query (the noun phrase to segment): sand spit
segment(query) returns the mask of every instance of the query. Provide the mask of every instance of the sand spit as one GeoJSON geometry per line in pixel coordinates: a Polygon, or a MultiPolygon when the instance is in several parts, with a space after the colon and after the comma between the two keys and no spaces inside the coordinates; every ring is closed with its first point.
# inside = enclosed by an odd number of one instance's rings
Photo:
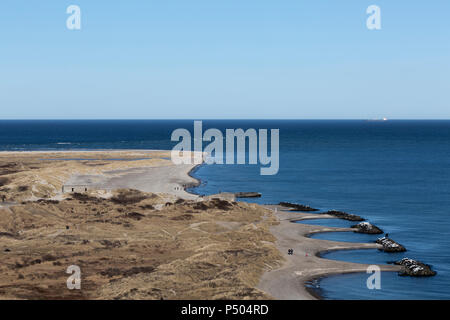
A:
{"type": "Polygon", "coordinates": [[[102,151],[14,152],[0,152],[0,196],[7,202],[16,202],[24,200],[35,200],[43,198],[47,199],[52,198],[60,200],[64,198],[64,193],[70,193],[74,185],[96,192],[99,196],[107,194],[112,190],[122,188],[132,188],[147,192],[161,192],[188,199],[195,199],[196,197],[184,191],[184,187],[199,183],[188,174],[196,165],[174,165],[170,159],[170,151],[114,150],[102,151]],[[65,185],[69,187],[62,190],[65,185]]]}
{"type": "Polygon", "coordinates": [[[170,165],[151,167],[143,167],[106,171],[101,174],[87,175],[72,175],[65,185],[80,185],[89,187],[95,190],[103,190],[108,191],[120,189],[136,189],[144,192],[163,193],[171,194],[180,198],[194,200],[198,198],[198,196],[185,192],[185,188],[197,184],[196,180],[189,176],[189,172],[196,166],[192,165],[187,165],[170,165]]]}

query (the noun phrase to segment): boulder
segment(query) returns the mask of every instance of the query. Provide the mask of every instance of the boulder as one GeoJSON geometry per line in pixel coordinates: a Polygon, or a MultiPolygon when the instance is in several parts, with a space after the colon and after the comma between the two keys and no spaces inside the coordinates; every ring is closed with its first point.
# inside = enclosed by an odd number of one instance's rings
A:
{"type": "Polygon", "coordinates": [[[400,244],[389,238],[385,237],[384,237],[376,240],[375,242],[382,245],[382,249],[379,249],[385,252],[402,252],[406,251],[406,248],[400,244]]]}
{"type": "Polygon", "coordinates": [[[357,229],[353,232],[361,233],[370,234],[382,234],[383,232],[381,229],[374,225],[368,222],[361,222],[357,224],[350,227],[357,229]]]}
{"type": "Polygon", "coordinates": [[[402,260],[395,262],[393,264],[400,265],[403,267],[401,272],[399,272],[400,277],[401,276],[424,277],[431,276],[435,276],[437,273],[430,268],[432,267],[419,261],[407,258],[403,258],[402,260]]]}
{"type": "Polygon", "coordinates": [[[326,214],[334,216],[341,219],[352,221],[364,221],[365,219],[357,215],[351,214],[341,211],[333,210],[328,211],[323,213],[326,214]]]}

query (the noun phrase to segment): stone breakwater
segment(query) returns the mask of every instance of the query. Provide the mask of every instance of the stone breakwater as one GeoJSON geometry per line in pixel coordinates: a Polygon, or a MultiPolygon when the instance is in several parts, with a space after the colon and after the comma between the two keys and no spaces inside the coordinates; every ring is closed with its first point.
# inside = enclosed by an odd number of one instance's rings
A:
{"type": "Polygon", "coordinates": [[[309,212],[320,211],[307,205],[298,204],[294,203],[286,202],[280,202],[279,205],[280,206],[288,208],[290,208],[290,211],[294,211],[309,212]]]}
{"type": "Polygon", "coordinates": [[[402,252],[406,251],[406,248],[402,245],[391,239],[386,237],[384,237],[376,240],[375,242],[383,246],[381,250],[385,252],[392,252],[390,253],[398,252],[402,252]]]}
{"type": "Polygon", "coordinates": [[[399,272],[399,275],[402,276],[423,277],[434,276],[438,273],[436,271],[432,270],[431,266],[427,264],[422,263],[422,262],[407,258],[404,258],[401,260],[393,263],[399,266],[400,264],[403,268],[401,272],[399,272]]]}
{"type": "MultiPolygon", "coordinates": [[[[362,221],[350,227],[357,233],[372,234],[383,234],[384,232],[382,229],[366,221],[363,217],[342,211],[330,210],[322,213],[322,214],[341,219],[351,221],[362,221]]],[[[402,260],[394,262],[389,262],[403,267],[399,274],[401,276],[406,276],[419,277],[432,276],[436,275],[436,272],[432,270],[431,266],[416,260],[407,258],[402,259],[402,260]]],[[[385,236],[376,240],[375,243],[381,245],[380,250],[389,253],[395,253],[407,251],[405,247],[392,239],[386,234],[385,236]]],[[[290,208],[290,211],[313,211],[317,210],[305,205],[286,202],[280,202],[279,206],[290,208]]]]}
{"type": "Polygon", "coordinates": [[[365,221],[365,219],[357,215],[346,213],[348,212],[339,211],[335,210],[331,210],[323,213],[324,214],[331,215],[337,217],[337,218],[346,220],[351,221],[365,221]]]}
{"type": "Polygon", "coordinates": [[[383,232],[381,229],[374,225],[368,222],[361,222],[357,224],[350,227],[356,229],[354,232],[368,234],[382,234],[383,232]]]}

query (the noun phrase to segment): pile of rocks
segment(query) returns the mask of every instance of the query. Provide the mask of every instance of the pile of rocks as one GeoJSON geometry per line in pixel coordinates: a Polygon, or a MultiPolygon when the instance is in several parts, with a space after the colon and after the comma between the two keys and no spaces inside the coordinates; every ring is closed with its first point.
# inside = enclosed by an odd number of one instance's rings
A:
{"type": "Polygon", "coordinates": [[[376,240],[375,242],[382,245],[383,248],[381,250],[385,252],[402,252],[406,251],[406,248],[400,244],[389,238],[385,237],[384,237],[376,240]]]}
{"type": "Polygon", "coordinates": [[[403,266],[403,270],[398,274],[402,276],[423,277],[430,276],[435,276],[436,272],[432,270],[430,266],[419,261],[407,258],[403,258],[402,260],[395,262],[393,262],[397,265],[399,265],[403,266]]]}
{"type": "Polygon", "coordinates": [[[370,234],[382,234],[383,232],[381,229],[374,225],[368,222],[361,222],[357,224],[350,227],[357,229],[353,232],[361,233],[370,234]]]}

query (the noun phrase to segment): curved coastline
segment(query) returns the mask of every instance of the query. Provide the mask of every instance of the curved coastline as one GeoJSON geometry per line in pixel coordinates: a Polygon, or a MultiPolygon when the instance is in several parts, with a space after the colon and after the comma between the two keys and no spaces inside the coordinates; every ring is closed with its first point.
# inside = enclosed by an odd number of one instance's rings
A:
{"type": "MultiPolygon", "coordinates": [[[[277,206],[265,206],[274,212],[278,219],[279,225],[271,227],[271,231],[277,239],[276,245],[285,258],[285,263],[279,269],[266,272],[261,279],[259,288],[277,299],[295,300],[300,299],[321,299],[318,294],[308,287],[308,283],[327,276],[351,273],[366,272],[368,264],[364,264],[325,259],[318,256],[321,252],[341,250],[364,249],[377,249],[382,247],[375,243],[361,243],[341,242],[308,238],[307,234],[322,232],[331,232],[344,229],[302,224],[291,222],[315,218],[317,214],[305,213],[299,213],[293,214],[277,206]],[[294,255],[287,255],[287,249],[294,248],[294,255]]],[[[379,265],[381,271],[400,271],[399,266],[387,265],[379,265]]]]}
{"type": "MultiPolygon", "coordinates": [[[[311,287],[316,283],[320,283],[320,281],[326,278],[344,275],[353,274],[365,274],[365,271],[355,271],[353,272],[347,272],[331,274],[327,274],[320,276],[319,276],[308,281],[308,280],[304,283],[306,290],[314,299],[319,300],[325,300],[325,299],[320,293],[322,292],[322,288],[318,287],[311,287]]],[[[388,273],[393,272],[397,273],[397,271],[390,271],[384,270],[383,273],[388,273]]]]}
{"type": "MultiPolygon", "coordinates": [[[[381,244],[371,243],[357,243],[332,241],[308,238],[312,234],[328,232],[354,232],[353,228],[341,228],[302,224],[292,222],[299,222],[303,220],[320,219],[337,219],[332,215],[291,211],[287,208],[277,205],[265,205],[266,209],[271,209],[280,224],[272,226],[270,230],[276,239],[276,246],[286,261],[280,267],[267,271],[262,276],[258,288],[276,299],[317,299],[321,298],[314,289],[307,286],[309,282],[331,275],[362,272],[367,270],[368,264],[353,263],[341,261],[331,260],[320,257],[321,253],[340,250],[365,249],[381,248],[381,244]],[[287,251],[294,248],[294,255],[288,255],[287,251]]],[[[147,170],[166,170],[175,180],[170,183],[181,187],[177,193],[170,188],[164,187],[162,191],[170,192],[180,197],[199,196],[192,189],[201,185],[203,180],[193,175],[204,164],[204,163],[181,166],[169,172],[166,166],[154,167],[143,167],[147,170]]],[[[136,173],[134,169],[122,169],[111,172],[120,173],[120,177],[115,178],[117,183],[127,186],[132,179],[136,183],[132,178],[136,173]]],[[[380,265],[381,271],[400,271],[401,267],[394,265],[380,265]]],[[[148,181],[142,181],[141,187],[145,187],[142,183],[146,185],[148,181]]],[[[135,150],[127,150],[127,152],[139,152],[135,150]]],[[[76,150],[71,152],[84,153],[76,150]]],[[[122,151],[113,150],[117,153],[122,151]]]]}
{"type": "MultiPolygon", "coordinates": [[[[313,281],[332,275],[365,272],[364,264],[357,264],[361,266],[361,271],[350,271],[340,270],[334,271],[316,270],[315,275],[305,276],[299,276],[294,279],[300,279],[299,282],[303,289],[299,289],[300,291],[304,290],[314,299],[322,299],[313,289],[307,287],[306,282],[313,281]]],[[[278,207],[276,212],[280,217],[280,225],[282,220],[287,220],[298,229],[299,225],[291,222],[318,219],[336,219],[336,217],[327,217],[323,214],[315,214],[308,213],[296,220],[290,220],[294,214],[301,214],[298,212],[288,212],[278,207]]],[[[199,195],[193,189],[201,185],[207,180],[195,176],[195,174],[204,163],[191,166],[189,171],[185,170],[184,174],[187,174],[193,181],[183,185],[184,192],[194,195],[199,195]]],[[[320,256],[324,253],[345,250],[371,249],[380,247],[365,247],[337,248],[334,241],[314,239],[309,240],[319,241],[323,244],[328,244],[330,248],[320,251],[316,251],[314,256],[318,259],[336,262],[336,260],[329,260],[320,256]]],[[[310,225],[312,232],[297,235],[295,240],[300,242],[304,241],[303,237],[307,238],[313,234],[329,232],[345,232],[354,230],[341,230],[346,228],[337,228],[317,226],[310,225]]],[[[64,150],[32,151],[11,151],[15,153],[18,152],[26,153],[31,152],[57,153],[72,152],[96,152],[105,150],[95,150],[74,150],[70,151],[64,150]]],[[[123,150],[117,149],[107,150],[111,152],[118,151],[140,151],[138,150],[125,149],[123,150]]],[[[273,233],[278,239],[277,243],[283,239],[283,235],[273,233]]],[[[295,272],[302,272],[301,268],[297,268],[295,272]]],[[[336,264],[336,268],[342,269],[341,265],[336,264]]],[[[286,255],[285,259],[292,259],[292,257],[286,255]]],[[[284,255],[286,250],[280,250],[284,255]]],[[[289,237],[288,241],[295,241],[289,237]]],[[[144,150],[141,151],[157,151],[155,150],[144,150]]],[[[270,209],[275,210],[274,205],[270,209]]],[[[396,270],[384,270],[387,271],[398,271],[396,270]]],[[[0,151],[6,153],[10,151],[0,151]]],[[[290,271],[285,270],[285,274],[290,271]]],[[[280,269],[285,268],[282,265],[280,269]]],[[[387,266],[397,268],[396,266],[387,266]]],[[[267,273],[275,272],[273,270],[267,273]]],[[[282,283],[290,285],[286,282],[282,283]]],[[[350,244],[345,242],[345,245],[350,244]]],[[[292,268],[291,271],[296,269],[292,268]]],[[[264,291],[269,292],[269,290],[264,291]]]]}
{"type": "Polygon", "coordinates": [[[191,178],[197,182],[193,182],[184,186],[184,191],[187,193],[198,196],[202,196],[199,194],[192,191],[194,190],[189,190],[197,187],[201,185],[202,184],[202,180],[199,178],[194,176],[194,174],[200,167],[201,166],[205,164],[203,162],[202,164],[198,164],[192,167],[187,173],[187,175],[191,178]]]}
{"type": "MultiPolygon", "coordinates": [[[[308,286],[308,284],[328,276],[342,274],[366,272],[369,264],[364,264],[333,260],[323,258],[319,255],[326,252],[345,250],[370,249],[380,249],[381,245],[374,243],[341,242],[308,238],[313,234],[329,232],[354,232],[354,228],[347,228],[329,227],[296,223],[303,220],[324,219],[336,219],[335,216],[324,214],[289,211],[289,208],[277,205],[264,205],[265,208],[270,209],[279,221],[279,225],[272,227],[270,231],[275,236],[277,249],[281,252],[286,261],[281,267],[266,272],[262,275],[258,288],[276,299],[290,300],[305,299],[323,299],[316,290],[308,286]],[[287,255],[287,249],[294,248],[294,255],[287,255]]],[[[399,272],[401,268],[394,265],[379,265],[381,271],[399,272]]],[[[189,188],[194,188],[202,184],[202,180],[192,175],[201,165],[197,165],[189,171],[189,176],[198,181],[197,185],[189,188]]],[[[185,191],[197,195],[193,190],[185,191]]]]}
{"type": "MultiPolygon", "coordinates": [[[[270,230],[277,240],[276,247],[282,254],[287,262],[276,270],[266,271],[261,278],[258,288],[277,299],[322,299],[317,290],[307,285],[312,282],[331,275],[366,272],[369,264],[353,263],[322,258],[320,255],[326,252],[345,250],[370,249],[380,249],[382,245],[374,243],[362,243],[322,240],[309,238],[312,234],[331,232],[355,232],[354,228],[343,228],[292,223],[304,220],[321,219],[337,219],[334,215],[318,213],[291,211],[287,208],[278,205],[274,206],[266,205],[265,207],[271,210],[278,220],[280,224],[282,232],[275,231],[276,225],[270,230]],[[288,249],[284,243],[286,240],[294,244],[296,255],[285,255],[288,249]],[[290,236],[292,232],[297,233],[295,237],[290,236]],[[304,260],[298,252],[305,254],[304,260]]],[[[205,181],[193,174],[205,163],[200,164],[191,165],[185,173],[190,179],[189,183],[183,183],[182,188],[186,194],[196,196],[203,196],[193,190],[205,181]]],[[[379,265],[381,271],[399,272],[402,267],[395,265],[379,265]]]]}

